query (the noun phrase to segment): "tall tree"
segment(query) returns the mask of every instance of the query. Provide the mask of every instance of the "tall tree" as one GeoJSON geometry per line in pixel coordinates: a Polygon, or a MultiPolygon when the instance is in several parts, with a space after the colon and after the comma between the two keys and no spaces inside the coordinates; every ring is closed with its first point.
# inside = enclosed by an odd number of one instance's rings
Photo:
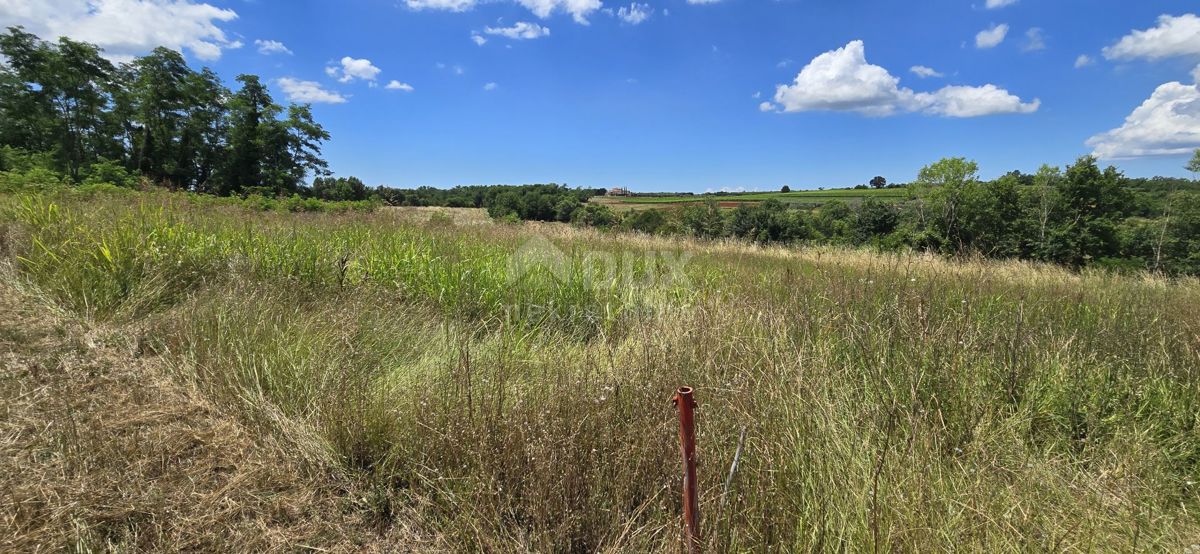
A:
{"type": "Polygon", "coordinates": [[[132,84],[132,93],[138,125],[133,137],[133,167],[156,181],[176,186],[182,185],[184,169],[180,163],[182,135],[187,108],[191,105],[187,87],[193,73],[179,52],[163,47],[157,47],[149,55],[139,58],[132,64],[135,77],[132,84]]]}
{"type": "Polygon", "coordinates": [[[231,98],[229,103],[230,123],[228,142],[228,162],[217,191],[221,195],[234,194],[251,187],[260,189],[264,187],[263,165],[269,124],[275,120],[281,109],[272,100],[266,88],[255,75],[243,74],[236,77],[242,86],[231,98]]]}
{"type": "Polygon", "coordinates": [[[1186,166],[1186,169],[1192,173],[1195,180],[1199,174],[1200,176],[1200,147],[1194,151],[1193,156],[1186,166]]]}
{"type": "Polygon", "coordinates": [[[188,187],[201,192],[215,192],[215,177],[224,159],[228,129],[226,102],[230,92],[221,84],[219,77],[208,68],[190,74],[185,85],[186,96],[189,101],[185,109],[177,162],[181,176],[188,187]]]}

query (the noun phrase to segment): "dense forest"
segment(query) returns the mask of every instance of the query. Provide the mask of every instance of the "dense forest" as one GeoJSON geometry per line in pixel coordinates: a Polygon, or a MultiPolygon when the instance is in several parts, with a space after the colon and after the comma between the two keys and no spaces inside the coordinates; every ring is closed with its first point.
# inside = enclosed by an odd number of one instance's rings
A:
{"type": "MultiPolygon", "coordinates": [[[[915,182],[900,186],[877,175],[868,186],[908,191],[902,202],[867,198],[856,202],[830,201],[817,206],[793,207],[776,200],[743,204],[733,209],[721,209],[716,202],[723,194],[696,195],[697,202],[671,207],[620,212],[588,200],[606,191],[554,184],[404,188],[369,187],[356,177],[332,177],[321,155],[321,144],[330,138],[306,105],[278,105],[256,75],[239,75],[237,91],[228,89],[211,69],[192,70],[178,52],[162,47],[129,63],[113,64],[93,45],[64,38],[49,43],[14,26],[0,37],[0,190],[97,184],[133,187],[144,184],[205,194],[256,198],[256,205],[270,206],[276,197],[295,210],[317,201],[370,201],[396,206],[481,207],[499,221],[555,221],[649,233],[717,238],[734,237],[764,243],[830,243],[931,251],[953,256],[974,255],[1053,262],[1074,267],[1095,266],[1200,275],[1200,187],[1193,179],[1129,179],[1112,167],[1101,169],[1093,157],[1082,157],[1064,169],[1044,166],[1034,175],[1013,172],[991,181],[980,180],[976,163],[960,158],[944,159],[923,169],[915,182]]],[[[1200,174],[1199,150],[1187,169],[1200,174]]]]}

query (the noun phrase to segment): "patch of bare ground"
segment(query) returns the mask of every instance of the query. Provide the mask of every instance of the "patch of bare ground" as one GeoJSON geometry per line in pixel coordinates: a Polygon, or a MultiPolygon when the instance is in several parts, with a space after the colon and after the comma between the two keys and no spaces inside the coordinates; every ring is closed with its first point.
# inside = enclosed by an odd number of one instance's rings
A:
{"type": "Polygon", "coordinates": [[[152,355],[143,355],[116,331],[90,330],[78,322],[59,317],[16,289],[8,273],[0,284],[0,552],[89,551],[331,551],[435,551],[438,544],[407,523],[403,509],[315,456],[304,453],[305,448],[274,436],[257,435],[196,392],[169,378],[152,355]]]}

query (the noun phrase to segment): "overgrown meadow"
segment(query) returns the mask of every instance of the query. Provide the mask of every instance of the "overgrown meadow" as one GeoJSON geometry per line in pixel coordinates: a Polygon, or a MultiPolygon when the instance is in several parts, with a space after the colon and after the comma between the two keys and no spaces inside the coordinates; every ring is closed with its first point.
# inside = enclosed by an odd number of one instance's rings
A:
{"type": "Polygon", "coordinates": [[[679,455],[670,394],[680,384],[696,387],[703,539],[710,551],[1113,551],[1182,549],[1200,538],[1200,282],[1069,270],[1048,266],[830,248],[792,249],[609,233],[554,224],[503,225],[459,220],[455,212],[387,210],[330,214],[260,212],[171,193],[56,193],[0,196],[0,248],[10,277],[52,306],[93,326],[115,329],[148,355],[159,357],[174,378],[199,391],[264,435],[280,435],[303,447],[300,458],[328,460],[371,493],[345,509],[367,511],[382,528],[405,521],[447,549],[466,551],[678,551],[680,544],[679,455]],[[728,471],[744,429],[744,451],[735,474],[728,471]]]}

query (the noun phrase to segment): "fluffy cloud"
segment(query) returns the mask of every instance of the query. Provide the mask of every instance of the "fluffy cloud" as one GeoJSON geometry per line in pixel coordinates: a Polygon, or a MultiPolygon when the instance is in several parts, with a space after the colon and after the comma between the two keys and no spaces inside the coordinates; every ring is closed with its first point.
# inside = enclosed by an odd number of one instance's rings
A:
{"type": "Polygon", "coordinates": [[[188,0],[0,0],[0,28],[19,25],[44,38],[67,37],[96,44],[105,49],[106,55],[121,62],[160,46],[188,52],[200,60],[211,61],[220,58],[223,50],[241,47],[241,42],[229,39],[218,24],[235,20],[237,15],[234,11],[188,0]]]}
{"type": "Polygon", "coordinates": [[[625,22],[632,25],[636,25],[641,23],[648,19],[653,14],[653,9],[647,4],[640,4],[636,2],[632,2],[628,7],[620,7],[617,12],[617,16],[625,22]]]}
{"type": "Polygon", "coordinates": [[[272,40],[263,40],[259,39],[254,41],[255,44],[259,53],[265,55],[269,55],[278,53],[290,55],[294,53],[281,42],[272,40]]]}
{"type": "Polygon", "coordinates": [[[910,68],[910,72],[911,72],[921,78],[939,77],[943,77],[943,74],[927,66],[918,65],[910,68]]]}
{"type": "Polygon", "coordinates": [[[326,74],[339,80],[339,82],[348,83],[356,79],[360,79],[368,81],[375,81],[381,70],[377,67],[368,59],[357,59],[347,56],[340,59],[340,66],[332,66],[326,67],[326,74]]]}
{"type": "Polygon", "coordinates": [[[319,83],[311,81],[307,81],[287,77],[276,80],[289,101],[300,103],[319,103],[340,104],[348,101],[345,97],[336,92],[323,89],[319,83]]]}
{"type": "Polygon", "coordinates": [[[1046,48],[1045,42],[1042,28],[1034,27],[1026,31],[1026,40],[1022,46],[1022,50],[1027,52],[1041,50],[1046,48]]]}
{"type": "Polygon", "coordinates": [[[1036,99],[1028,103],[1023,103],[1020,98],[992,84],[977,87],[967,86],[948,86],[932,93],[918,93],[915,99],[925,112],[944,116],[964,118],[1009,113],[1033,113],[1040,107],[1040,100],[1036,99]]]}
{"type": "Polygon", "coordinates": [[[404,83],[396,80],[392,80],[384,87],[388,90],[397,90],[405,92],[411,92],[415,89],[410,84],[404,83]]]}
{"type": "Polygon", "coordinates": [[[1147,156],[1187,154],[1200,146],[1200,86],[1171,82],[1159,86],[1152,95],[1128,116],[1121,127],[1093,136],[1085,143],[1094,149],[1094,155],[1106,159],[1130,158],[1147,156]]]}
{"type": "Polygon", "coordinates": [[[1111,46],[1103,49],[1104,57],[1111,60],[1124,60],[1142,58],[1153,60],[1179,56],[1200,56],[1200,18],[1193,14],[1185,14],[1177,17],[1166,15],[1160,16],[1156,27],[1144,30],[1135,30],[1111,46]]]}
{"type": "Polygon", "coordinates": [[[483,90],[488,91],[492,91],[497,89],[498,87],[497,83],[493,82],[488,82],[483,86],[483,90]]]}
{"type": "Polygon", "coordinates": [[[987,9],[996,9],[1000,8],[1017,3],[1018,0],[986,0],[986,5],[985,3],[987,9]]]}
{"type": "Polygon", "coordinates": [[[1081,54],[1081,55],[1077,57],[1073,66],[1077,69],[1089,66],[1094,64],[1095,60],[1091,57],[1085,54],[1081,54]]]}
{"type": "Polygon", "coordinates": [[[471,36],[471,40],[478,46],[482,46],[488,42],[487,38],[482,36],[477,33],[473,32],[471,36]]]}
{"type": "Polygon", "coordinates": [[[899,80],[882,67],[870,64],[865,60],[865,49],[862,41],[853,41],[842,48],[819,55],[801,70],[792,84],[777,85],[773,108],[788,112],[815,111],[849,111],[871,116],[885,116],[908,112],[915,112],[952,117],[971,117],[1008,113],[1032,113],[1040,106],[1040,100],[1025,103],[1007,91],[990,84],[979,87],[959,86],[948,86],[931,93],[921,93],[899,86],[899,80]]]}
{"type": "Polygon", "coordinates": [[[994,25],[988,29],[981,31],[976,35],[975,40],[976,47],[981,49],[992,48],[1003,42],[1008,32],[1009,28],[1007,24],[1001,24],[999,25],[994,25]]]}
{"type": "Polygon", "coordinates": [[[526,40],[549,36],[550,32],[549,28],[534,23],[524,22],[518,22],[511,26],[499,28],[487,27],[483,30],[486,34],[502,36],[510,39],[519,40],[526,40]]]}

